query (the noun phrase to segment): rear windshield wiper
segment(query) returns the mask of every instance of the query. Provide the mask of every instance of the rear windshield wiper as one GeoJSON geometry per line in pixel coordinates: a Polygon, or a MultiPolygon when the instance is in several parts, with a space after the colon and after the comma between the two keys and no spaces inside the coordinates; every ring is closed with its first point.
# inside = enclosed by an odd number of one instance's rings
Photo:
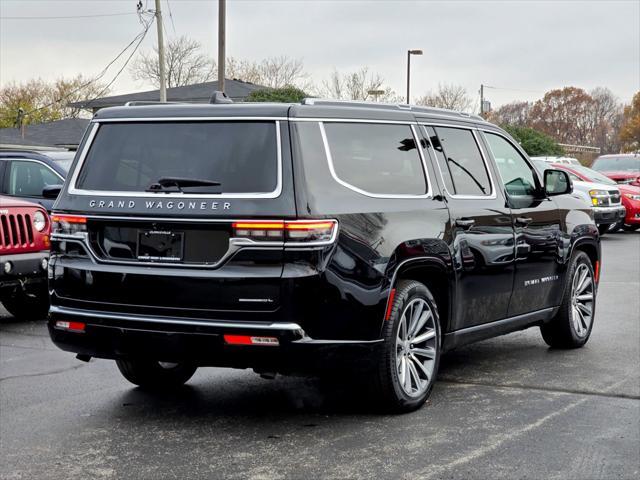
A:
{"type": "Polygon", "coordinates": [[[149,192],[176,192],[174,191],[182,192],[182,187],[196,187],[217,186],[221,186],[221,183],[216,181],[204,180],[193,178],[171,177],[162,177],[155,182],[149,185],[145,190],[149,192]]]}

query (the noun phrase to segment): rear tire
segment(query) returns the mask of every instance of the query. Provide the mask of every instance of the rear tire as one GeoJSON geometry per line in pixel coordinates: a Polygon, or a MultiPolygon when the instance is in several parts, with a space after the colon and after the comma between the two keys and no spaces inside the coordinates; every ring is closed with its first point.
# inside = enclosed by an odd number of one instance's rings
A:
{"type": "Polygon", "coordinates": [[[28,320],[40,320],[47,317],[49,309],[49,299],[47,287],[43,287],[27,294],[23,292],[16,293],[2,299],[2,303],[8,312],[13,315],[16,319],[21,321],[28,320]]]}
{"type": "Polygon", "coordinates": [[[144,359],[120,359],[115,361],[122,375],[130,382],[143,388],[158,390],[164,390],[173,389],[179,387],[185,383],[192,377],[198,367],[189,363],[165,363],[157,361],[144,359]]]}
{"type": "Polygon", "coordinates": [[[571,261],[565,280],[563,300],[559,310],[555,317],[548,323],[541,326],[541,332],[544,340],[551,347],[564,349],[579,348],[585,345],[589,338],[592,330],[595,317],[596,298],[597,288],[595,282],[593,267],[589,258],[583,251],[577,251],[571,261]]]}
{"type": "Polygon", "coordinates": [[[385,321],[383,328],[383,346],[371,379],[374,394],[380,405],[385,411],[400,412],[412,411],[422,406],[430,394],[434,384],[440,359],[441,341],[439,318],[437,306],[431,292],[422,284],[415,281],[398,281],[389,320],[385,321]]]}

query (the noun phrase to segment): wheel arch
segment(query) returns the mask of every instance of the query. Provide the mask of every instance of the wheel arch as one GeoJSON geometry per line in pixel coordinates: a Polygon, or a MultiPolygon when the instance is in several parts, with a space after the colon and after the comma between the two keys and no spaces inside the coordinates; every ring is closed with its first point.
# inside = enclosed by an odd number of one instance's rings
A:
{"type": "MultiPolygon", "coordinates": [[[[400,280],[412,280],[417,281],[425,285],[433,295],[437,305],[440,319],[440,326],[442,333],[447,332],[450,323],[453,301],[453,277],[447,264],[442,258],[435,257],[422,257],[405,259],[398,264],[390,277],[390,291],[395,288],[400,280]]],[[[389,312],[389,302],[393,300],[390,295],[387,301],[387,307],[384,312],[389,312]]]]}

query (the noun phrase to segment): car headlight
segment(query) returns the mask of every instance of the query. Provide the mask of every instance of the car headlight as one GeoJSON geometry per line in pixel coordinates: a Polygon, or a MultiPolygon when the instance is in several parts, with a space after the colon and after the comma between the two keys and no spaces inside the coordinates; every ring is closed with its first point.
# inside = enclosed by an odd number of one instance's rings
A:
{"type": "Polygon", "coordinates": [[[640,201],[640,195],[634,194],[629,194],[625,193],[624,196],[632,200],[640,201]]]}
{"type": "Polygon", "coordinates": [[[609,198],[609,192],[605,190],[599,190],[595,189],[589,191],[589,193],[591,200],[593,206],[600,206],[606,204],[605,200],[609,198]]]}
{"type": "Polygon", "coordinates": [[[35,229],[39,232],[41,232],[46,228],[47,222],[45,214],[40,211],[36,211],[34,215],[33,216],[33,225],[35,229]]]}

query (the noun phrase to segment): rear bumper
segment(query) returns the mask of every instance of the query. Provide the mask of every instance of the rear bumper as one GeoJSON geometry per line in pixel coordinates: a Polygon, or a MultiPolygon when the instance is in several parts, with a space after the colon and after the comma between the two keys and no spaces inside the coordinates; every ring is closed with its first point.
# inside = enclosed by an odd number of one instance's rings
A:
{"type": "Polygon", "coordinates": [[[598,224],[609,224],[616,223],[624,218],[626,214],[626,210],[624,206],[617,206],[613,207],[593,207],[595,223],[598,224]]]}
{"type": "Polygon", "coordinates": [[[141,357],[173,362],[190,361],[202,366],[216,366],[242,368],[251,368],[288,373],[319,371],[344,366],[345,362],[349,362],[349,369],[366,369],[372,366],[382,345],[382,340],[363,341],[320,340],[308,337],[300,326],[294,323],[277,323],[227,321],[164,317],[160,318],[142,315],[124,315],[54,306],[50,310],[49,333],[54,343],[63,350],[93,357],[111,359],[141,357]],[[278,346],[228,345],[224,339],[225,334],[273,337],[278,339],[278,346]],[[58,320],[82,322],[86,324],[84,332],[71,331],[55,327],[58,320]]]}
{"type": "Polygon", "coordinates": [[[39,284],[47,281],[47,264],[42,261],[47,260],[49,255],[48,251],[7,255],[0,256],[0,290],[11,289],[19,285],[39,284]],[[5,271],[5,263],[10,263],[11,268],[8,274],[5,271]]]}

